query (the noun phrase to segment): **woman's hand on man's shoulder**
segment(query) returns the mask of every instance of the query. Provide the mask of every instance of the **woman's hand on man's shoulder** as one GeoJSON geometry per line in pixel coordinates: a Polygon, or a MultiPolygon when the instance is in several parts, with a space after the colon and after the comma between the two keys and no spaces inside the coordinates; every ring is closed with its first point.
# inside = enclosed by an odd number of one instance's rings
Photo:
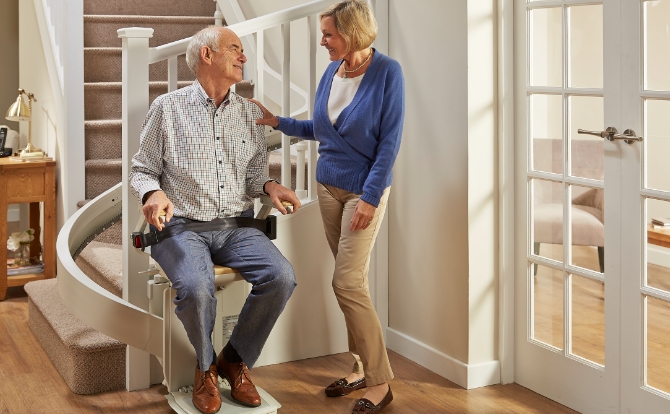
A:
{"type": "Polygon", "coordinates": [[[277,128],[279,121],[277,117],[273,114],[258,101],[249,97],[248,100],[257,105],[262,111],[263,117],[256,120],[256,125],[265,125],[269,126],[273,128],[277,128]]]}

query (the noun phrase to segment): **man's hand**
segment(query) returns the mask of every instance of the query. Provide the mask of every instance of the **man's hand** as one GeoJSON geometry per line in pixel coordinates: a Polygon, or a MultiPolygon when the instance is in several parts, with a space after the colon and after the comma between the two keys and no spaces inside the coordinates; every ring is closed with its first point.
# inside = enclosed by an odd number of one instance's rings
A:
{"type": "Polygon", "coordinates": [[[174,213],[174,205],[167,197],[163,191],[157,190],[152,193],[146,201],[142,209],[142,211],[148,223],[153,225],[160,231],[164,228],[164,224],[160,217],[161,214],[164,210],[166,213],[165,218],[165,222],[169,222],[174,213]]]}
{"type": "Polygon", "coordinates": [[[364,201],[359,199],[356,205],[354,213],[351,220],[350,227],[350,231],[354,231],[366,229],[370,225],[376,211],[376,207],[364,201]]]}
{"type": "Polygon", "coordinates": [[[256,125],[265,125],[269,126],[273,128],[277,128],[279,122],[278,118],[274,115],[257,100],[248,98],[248,100],[252,102],[258,106],[262,110],[263,114],[263,118],[257,119],[256,121],[256,125]]]}
{"type": "Polygon", "coordinates": [[[297,211],[301,205],[299,200],[293,191],[273,181],[267,181],[264,186],[264,190],[269,196],[275,208],[285,215],[287,214],[287,210],[282,204],[283,201],[287,201],[293,204],[293,212],[297,211]]]}

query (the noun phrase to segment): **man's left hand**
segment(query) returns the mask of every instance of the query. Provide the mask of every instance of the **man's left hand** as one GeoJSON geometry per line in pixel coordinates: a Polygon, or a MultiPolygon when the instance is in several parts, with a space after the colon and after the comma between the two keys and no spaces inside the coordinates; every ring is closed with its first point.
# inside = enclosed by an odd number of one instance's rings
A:
{"type": "Polygon", "coordinates": [[[297,211],[301,205],[299,200],[293,191],[273,181],[267,181],[264,186],[264,190],[269,196],[273,204],[281,213],[285,215],[288,213],[286,209],[282,204],[283,201],[287,201],[293,204],[293,212],[297,211]]]}

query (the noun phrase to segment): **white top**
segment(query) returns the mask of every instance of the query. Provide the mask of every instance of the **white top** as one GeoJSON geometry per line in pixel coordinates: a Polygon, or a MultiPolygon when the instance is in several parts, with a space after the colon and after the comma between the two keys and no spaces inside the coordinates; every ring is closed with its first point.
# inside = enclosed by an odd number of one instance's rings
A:
{"type": "Polygon", "coordinates": [[[333,80],[328,101],[328,113],[331,123],[334,124],[340,114],[352,101],[365,74],[352,78],[342,78],[335,74],[333,80]]]}

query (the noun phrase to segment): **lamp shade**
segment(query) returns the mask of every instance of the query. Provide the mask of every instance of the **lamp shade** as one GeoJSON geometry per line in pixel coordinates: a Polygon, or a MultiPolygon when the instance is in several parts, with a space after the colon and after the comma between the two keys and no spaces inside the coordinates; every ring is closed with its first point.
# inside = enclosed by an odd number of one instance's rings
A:
{"type": "Polygon", "coordinates": [[[27,121],[31,120],[31,112],[28,106],[27,107],[23,101],[21,93],[17,99],[15,103],[12,104],[8,110],[6,115],[6,119],[12,121],[27,121]]]}

